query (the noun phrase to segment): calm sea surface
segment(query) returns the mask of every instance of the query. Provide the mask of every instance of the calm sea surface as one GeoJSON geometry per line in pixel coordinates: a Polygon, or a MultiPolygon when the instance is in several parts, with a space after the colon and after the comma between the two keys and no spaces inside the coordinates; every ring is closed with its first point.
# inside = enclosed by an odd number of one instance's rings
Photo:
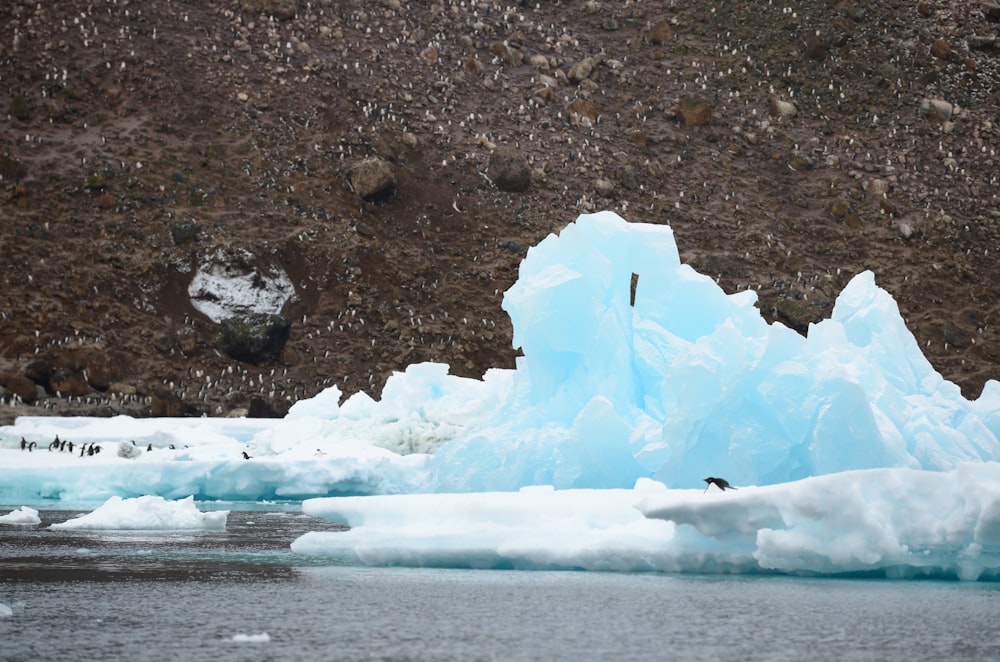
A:
{"type": "Polygon", "coordinates": [[[42,511],[41,527],[0,526],[0,602],[14,612],[0,619],[0,660],[209,660],[216,662],[243,660],[713,660],[1000,660],[1000,585],[933,581],[902,581],[565,572],[485,571],[356,567],[291,554],[288,546],[301,532],[333,528],[331,524],[280,509],[232,512],[226,532],[172,533],[63,532],[46,529],[49,523],[69,519],[78,512],[42,511]]]}

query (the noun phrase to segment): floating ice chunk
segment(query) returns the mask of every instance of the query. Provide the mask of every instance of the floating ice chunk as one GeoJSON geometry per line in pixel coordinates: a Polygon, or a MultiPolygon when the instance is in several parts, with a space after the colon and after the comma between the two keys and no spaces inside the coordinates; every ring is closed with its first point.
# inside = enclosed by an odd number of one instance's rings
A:
{"type": "Polygon", "coordinates": [[[41,523],[41,519],[38,515],[38,511],[32,508],[26,506],[22,506],[5,515],[0,516],[0,523],[5,524],[30,525],[36,525],[41,523]]]}
{"type": "Polygon", "coordinates": [[[639,481],[632,490],[554,490],[550,487],[534,487],[508,492],[313,499],[303,503],[303,512],[351,527],[347,532],[309,532],[291,543],[294,552],[326,556],[368,565],[481,568],[560,569],[750,573],[778,572],[796,575],[866,573],[888,577],[955,577],[963,580],[1000,579],[1000,463],[964,463],[949,472],[884,469],[852,471],[761,487],[742,485],[735,491],[669,489],[652,481],[639,481]]]}
{"type": "Polygon", "coordinates": [[[271,638],[267,632],[256,634],[237,634],[232,636],[232,641],[244,643],[265,643],[270,642],[271,638]]]}
{"type": "Polygon", "coordinates": [[[224,530],[229,511],[202,512],[197,509],[191,496],[181,500],[171,501],[158,496],[147,496],[125,499],[114,495],[93,512],[64,522],[50,525],[52,529],[82,530],[224,530]]]}

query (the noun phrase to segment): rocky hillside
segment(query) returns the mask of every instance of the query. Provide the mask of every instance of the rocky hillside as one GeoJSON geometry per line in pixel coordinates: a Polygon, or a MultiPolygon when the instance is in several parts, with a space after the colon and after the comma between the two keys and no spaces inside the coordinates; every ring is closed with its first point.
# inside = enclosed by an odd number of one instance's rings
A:
{"type": "Polygon", "coordinates": [[[1000,373],[997,163],[1000,6],[967,0],[781,0],[538,0],[498,3],[481,0],[160,0],[8,0],[0,8],[0,253],[0,384],[4,386],[2,423],[19,414],[280,415],[293,402],[332,384],[377,396],[388,374],[424,359],[448,362],[457,374],[478,376],[489,367],[512,367],[511,327],[499,304],[529,246],[586,211],[612,208],[630,220],[672,225],[684,259],[731,291],[755,289],[764,315],[800,330],[829,314],[836,295],[852,275],[869,268],[891,293],[934,366],[972,397],[1000,373]],[[256,310],[284,315],[238,319],[235,339],[220,322],[256,310]]]}

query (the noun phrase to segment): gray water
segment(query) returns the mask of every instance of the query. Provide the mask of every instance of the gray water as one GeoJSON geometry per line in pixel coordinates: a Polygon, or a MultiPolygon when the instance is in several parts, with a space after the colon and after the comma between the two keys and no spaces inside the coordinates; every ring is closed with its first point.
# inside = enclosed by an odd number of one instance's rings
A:
{"type": "Polygon", "coordinates": [[[358,567],[292,554],[287,545],[304,531],[334,528],[296,512],[272,511],[232,512],[226,532],[181,533],[65,532],[45,528],[49,522],[68,520],[75,512],[43,511],[41,527],[0,526],[0,602],[12,608],[13,616],[0,619],[0,660],[305,660],[839,660],[1000,660],[1000,585],[934,581],[904,581],[611,573],[487,571],[358,567]]]}

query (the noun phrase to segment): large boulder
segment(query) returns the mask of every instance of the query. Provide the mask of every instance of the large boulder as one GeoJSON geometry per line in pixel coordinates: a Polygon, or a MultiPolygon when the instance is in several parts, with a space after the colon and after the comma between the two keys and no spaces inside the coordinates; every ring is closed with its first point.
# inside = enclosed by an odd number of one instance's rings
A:
{"type": "Polygon", "coordinates": [[[517,149],[502,146],[496,148],[491,157],[488,167],[488,175],[490,179],[498,189],[510,192],[523,192],[529,187],[531,179],[531,173],[529,165],[524,156],[517,149]]]}
{"type": "Polygon", "coordinates": [[[9,397],[16,396],[22,401],[29,404],[34,403],[38,395],[36,385],[31,379],[19,374],[0,374],[0,386],[4,386],[5,394],[9,397]]]}
{"type": "Polygon", "coordinates": [[[394,193],[396,184],[395,177],[390,164],[386,161],[376,158],[370,158],[362,161],[352,167],[348,173],[348,180],[352,190],[360,197],[369,202],[385,201],[394,193]]]}
{"type": "Polygon", "coordinates": [[[216,348],[232,358],[254,364],[266,363],[279,357],[290,335],[291,321],[287,316],[272,314],[255,313],[224,319],[220,324],[220,329],[215,339],[216,348]]]}

